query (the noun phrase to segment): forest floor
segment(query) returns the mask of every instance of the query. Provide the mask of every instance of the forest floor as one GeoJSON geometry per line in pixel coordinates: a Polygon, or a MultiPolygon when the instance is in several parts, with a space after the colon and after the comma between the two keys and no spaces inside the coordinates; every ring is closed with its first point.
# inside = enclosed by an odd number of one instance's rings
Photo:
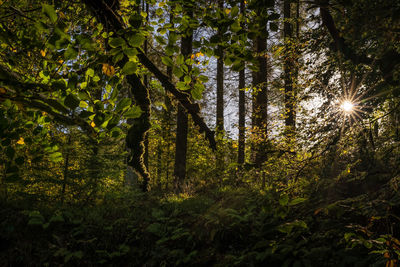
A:
{"type": "Polygon", "coordinates": [[[25,201],[2,202],[0,209],[0,266],[7,266],[214,266],[396,266],[400,251],[399,232],[400,195],[392,186],[399,184],[399,179],[393,179],[375,192],[351,197],[339,197],[327,199],[328,191],[308,193],[308,198],[291,194],[256,190],[246,187],[236,188],[228,186],[217,189],[209,189],[205,193],[189,195],[163,195],[155,193],[143,193],[128,189],[108,195],[96,203],[78,203],[66,205],[49,205],[47,201],[34,203],[25,201]]]}

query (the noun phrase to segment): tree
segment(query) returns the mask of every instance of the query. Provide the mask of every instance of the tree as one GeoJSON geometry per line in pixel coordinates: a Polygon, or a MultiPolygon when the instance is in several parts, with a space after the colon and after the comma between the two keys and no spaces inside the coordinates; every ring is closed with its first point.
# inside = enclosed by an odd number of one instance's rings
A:
{"type": "Polygon", "coordinates": [[[267,9],[256,5],[255,29],[256,33],[253,41],[257,62],[257,70],[253,72],[253,95],[254,93],[253,104],[252,125],[254,134],[253,138],[255,143],[253,148],[255,156],[255,164],[259,169],[268,156],[266,152],[267,148],[268,130],[267,126],[268,122],[268,112],[267,110],[268,106],[267,65],[267,38],[268,34],[266,29],[268,18],[267,9]]]}
{"type": "MultiPolygon", "coordinates": [[[[222,44],[218,44],[217,48],[215,53],[217,57],[216,87],[216,95],[217,99],[216,100],[216,130],[218,138],[220,145],[221,150],[221,144],[224,133],[224,72],[224,49],[222,44]]],[[[221,173],[223,166],[223,156],[220,150],[217,154],[216,167],[217,175],[221,175],[221,173]]],[[[218,8],[217,12],[223,16],[224,10],[224,0],[218,0],[218,8]]],[[[219,40],[222,40],[222,36],[224,32],[223,25],[219,23],[218,27],[217,34],[219,40]]]]}
{"type": "MultiPolygon", "coordinates": [[[[143,185],[143,189],[146,190],[149,178],[149,175],[144,165],[142,157],[144,152],[143,144],[144,136],[149,128],[150,105],[147,88],[144,87],[141,82],[139,77],[135,74],[127,75],[127,81],[131,84],[132,88],[136,87],[132,92],[134,97],[142,111],[142,115],[137,120],[135,127],[131,127],[127,136],[127,145],[131,150],[132,154],[132,158],[130,161],[131,166],[140,173],[144,180],[143,185]]],[[[187,94],[181,92],[176,89],[174,85],[170,82],[168,77],[161,72],[147,57],[139,48],[137,56],[141,63],[159,79],[162,85],[174,95],[192,116],[195,124],[199,126],[200,131],[206,132],[206,136],[210,143],[211,147],[215,147],[215,142],[213,132],[209,129],[201,118],[198,113],[199,111],[198,105],[192,104],[187,94]]],[[[115,12],[110,12],[110,6],[103,2],[102,5],[98,5],[92,1],[86,0],[86,4],[103,24],[110,24],[115,32],[124,29],[121,18],[117,16],[115,12]]],[[[123,63],[123,67],[130,61],[127,58],[123,63]]]]}
{"type": "MultiPolygon", "coordinates": [[[[239,120],[238,149],[238,164],[240,165],[244,164],[245,160],[245,131],[246,127],[245,122],[246,109],[245,104],[245,68],[243,68],[243,69],[239,71],[239,81],[238,85],[239,89],[239,120]]],[[[244,17],[245,9],[245,5],[244,0],[240,1],[240,12],[244,17]]],[[[244,27],[244,23],[242,21],[241,27],[243,28],[244,27]]]]}
{"type": "Polygon", "coordinates": [[[296,118],[295,105],[295,80],[296,68],[294,45],[295,47],[295,43],[293,37],[292,17],[291,12],[292,14],[291,2],[293,1],[287,0],[283,0],[284,5],[283,9],[284,11],[284,27],[283,31],[285,48],[284,63],[284,75],[285,113],[284,111],[285,119],[285,134],[289,137],[294,134],[296,123],[295,116],[296,118]]]}
{"type": "MultiPolygon", "coordinates": [[[[175,188],[176,192],[182,192],[182,185],[185,179],[186,173],[186,164],[188,125],[188,116],[182,105],[178,105],[177,119],[176,142],[174,173],[175,179],[175,188]]],[[[192,46],[193,30],[189,27],[184,29],[185,33],[182,35],[181,42],[181,53],[185,60],[189,58],[189,60],[192,53],[192,46]]],[[[192,8],[193,8],[192,4],[187,4],[189,5],[185,5],[184,17],[188,20],[192,19],[193,13],[192,8]]],[[[182,76],[179,80],[184,83],[186,76],[182,76]]],[[[188,66],[188,73],[191,69],[191,66],[188,66]]]]}

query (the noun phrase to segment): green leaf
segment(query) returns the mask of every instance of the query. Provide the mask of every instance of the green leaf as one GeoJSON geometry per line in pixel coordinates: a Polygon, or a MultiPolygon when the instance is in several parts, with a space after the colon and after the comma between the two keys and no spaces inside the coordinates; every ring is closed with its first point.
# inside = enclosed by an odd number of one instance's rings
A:
{"type": "Polygon", "coordinates": [[[201,82],[205,83],[210,79],[208,77],[204,75],[200,75],[198,78],[201,82]]]}
{"type": "Polygon", "coordinates": [[[119,37],[115,38],[113,38],[109,41],[109,45],[113,48],[114,48],[126,45],[125,40],[123,38],[119,37]]]}
{"type": "Polygon", "coordinates": [[[120,136],[121,134],[121,130],[119,128],[115,127],[114,127],[111,132],[111,136],[114,138],[116,138],[120,136]]]}
{"type": "Polygon", "coordinates": [[[138,53],[137,49],[133,48],[126,48],[128,49],[124,49],[123,52],[126,56],[131,57],[133,57],[137,55],[138,53]]]}
{"type": "Polygon", "coordinates": [[[237,32],[241,30],[242,28],[239,23],[238,21],[235,21],[230,27],[232,31],[233,32],[237,32]]]}
{"type": "Polygon", "coordinates": [[[114,115],[109,121],[107,125],[107,129],[110,130],[114,128],[116,126],[117,126],[120,120],[120,116],[114,115]]]}
{"type": "Polygon", "coordinates": [[[49,156],[50,160],[56,163],[61,161],[63,160],[62,153],[60,152],[53,152],[55,153],[51,153],[49,156]]]}
{"type": "Polygon", "coordinates": [[[234,6],[231,10],[230,14],[232,18],[236,17],[237,16],[239,12],[239,8],[238,6],[234,6]]]}
{"type": "Polygon", "coordinates": [[[162,234],[162,225],[159,223],[152,223],[154,224],[150,224],[146,229],[146,231],[156,235],[161,236],[162,234]]]}
{"type": "Polygon", "coordinates": [[[158,219],[164,218],[165,216],[164,212],[163,211],[159,209],[154,208],[152,209],[152,213],[151,213],[153,218],[158,219]]]}
{"type": "Polygon", "coordinates": [[[5,101],[1,102],[1,103],[4,107],[9,108],[12,106],[12,103],[10,99],[6,99],[5,101]]]}
{"type": "Polygon", "coordinates": [[[80,44],[82,49],[84,50],[91,51],[95,51],[97,48],[97,43],[93,41],[93,40],[90,36],[86,35],[78,35],[77,38],[78,43],[80,44]]]}
{"type": "Polygon", "coordinates": [[[134,119],[132,118],[139,118],[141,116],[142,112],[142,111],[139,106],[134,106],[130,109],[125,113],[124,112],[124,117],[128,119],[130,118],[134,119]]]}
{"type": "Polygon", "coordinates": [[[140,47],[142,45],[146,38],[145,37],[145,36],[138,34],[134,34],[136,35],[132,35],[129,39],[129,44],[133,47],[140,47]]]}
{"type": "Polygon", "coordinates": [[[78,95],[81,100],[89,100],[90,98],[90,96],[88,92],[83,90],[81,91],[80,92],[79,90],[78,95]]]}
{"type": "Polygon", "coordinates": [[[142,21],[142,17],[141,15],[137,13],[134,13],[130,16],[129,21],[129,22],[133,28],[139,28],[141,25],[142,21]]]}
{"type": "Polygon", "coordinates": [[[191,82],[191,77],[187,75],[187,76],[184,77],[184,82],[188,84],[191,82]]]}
{"type": "Polygon", "coordinates": [[[78,52],[71,46],[70,46],[65,50],[64,55],[65,60],[69,60],[74,59],[78,56],[78,52]]]}
{"type": "Polygon", "coordinates": [[[286,194],[284,194],[280,196],[279,203],[281,206],[286,206],[288,204],[289,200],[289,196],[286,194]]]}
{"type": "Polygon", "coordinates": [[[121,52],[117,54],[113,57],[113,61],[115,64],[120,61],[124,58],[124,54],[121,52]]]}
{"type": "Polygon", "coordinates": [[[162,45],[166,45],[166,43],[165,39],[161,36],[157,35],[156,37],[155,35],[155,38],[158,43],[162,45]]]}
{"type": "Polygon", "coordinates": [[[122,73],[126,75],[130,75],[135,73],[137,69],[137,65],[136,63],[132,61],[128,61],[124,66],[122,70],[122,73]]]}
{"type": "Polygon", "coordinates": [[[58,18],[56,13],[52,5],[44,4],[42,4],[42,12],[49,18],[51,22],[55,23],[56,22],[58,18]]]}
{"type": "Polygon", "coordinates": [[[180,81],[180,83],[179,81],[176,85],[176,88],[183,91],[190,89],[185,82],[180,81]]]}
{"type": "Polygon", "coordinates": [[[202,98],[202,94],[204,90],[204,85],[199,83],[196,83],[194,86],[193,90],[191,90],[192,97],[196,100],[200,100],[202,98]]]}
{"type": "Polygon", "coordinates": [[[79,106],[80,102],[80,100],[75,96],[71,94],[70,94],[65,98],[64,103],[64,105],[68,107],[73,110],[79,106]]]}
{"type": "Polygon", "coordinates": [[[178,78],[182,77],[184,73],[183,72],[181,69],[182,68],[176,67],[174,67],[173,70],[173,74],[178,78]]]}
{"type": "Polygon", "coordinates": [[[87,86],[87,82],[82,82],[80,85],[81,90],[82,89],[85,89],[87,86]]]}
{"type": "Polygon", "coordinates": [[[125,98],[121,100],[117,105],[115,109],[116,112],[122,111],[126,109],[127,107],[131,105],[131,99],[129,98],[125,98]]]}
{"type": "Polygon", "coordinates": [[[289,202],[289,206],[293,206],[303,202],[307,200],[304,198],[296,198],[294,199],[289,202]]]}
{"type": "Polygon", "coordinates": [[[240,60],[236,60],[236,62],[235,60],[232,66],[232,70],[234,71],[238,71],[237,72],[244,69],[245,67],[245,66],[244,62],[240,60]]]}
{"type": "Polygon", "coordinates": [[[161,58],[164,65],[171,67],[173,67],[174,64],[171,58],[169,57],[163,57],[161,58]]]}
{"type": "Polygon", "coordinates": [[[63,217],[59,214],[57,214],[53,215],[49,220],[49,223],[61,223],[65,221],[63,217]]]}
{"type": "Polygon", "coordinates": [[[43,225],[43,224],[45,221],[44,217],[41,215],[39,211],[31,211],[29,214],[29,218],[28,225],[34,226],[37,225],[43,225]]]}
{"type": "Polygon", "coordinates": [[[94,75],[94,70],[92,68],[88,68],[86,72],[86,75],[90,77],[93,77],[94,75]]]}
{"type": "Polygon", "coordinates": [[[184,62],[184,56],[181,54],[177,56],[176,60],[176,64],[179,65],[183,64],[184,62]]]}

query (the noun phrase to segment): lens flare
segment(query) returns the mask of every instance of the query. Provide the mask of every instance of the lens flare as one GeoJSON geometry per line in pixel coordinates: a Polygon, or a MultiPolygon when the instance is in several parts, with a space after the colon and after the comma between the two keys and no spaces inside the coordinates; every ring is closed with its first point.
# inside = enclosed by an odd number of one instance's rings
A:
{"type": "Polygon", "coordinates": [[[353,103],[347,100],[346,100],[342,102],[341,106],[340,106],[343,111],[347,113],[349,113],[353,111],[354,105],[353,103]]]}

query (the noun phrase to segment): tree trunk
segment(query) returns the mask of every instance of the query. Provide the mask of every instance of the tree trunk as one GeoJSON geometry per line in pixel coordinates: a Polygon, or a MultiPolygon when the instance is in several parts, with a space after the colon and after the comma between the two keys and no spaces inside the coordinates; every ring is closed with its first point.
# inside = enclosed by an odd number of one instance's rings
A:
{"type": "Polygon", "coordinates": [[[244,164],[245,158],[245,110],[246,112],[245,105],[245,71],[244,69],[239,72],[239,130],[238,151],[238,164],[240,165],[244,164]]]}
{"type": "MultiPolygon", "coordinates": [[[[148,164],[149,158],[149,132],[147,132],[145,133],[144,142],[144,152],[143,159],[146,169],[149,169],[149,162],[148,164]]],[[[147,1],[143,1],[142,10],[144,10],[146,13],[147,14],[146,19],[146,25],[148,24],[149,18],[149,4],[144,2],[146,2],[147,1]]],[[[148,56],[148,37],[146,37],[143,47],[145,56],[148,56]]],[[[148,75],[144,75],[144,77],[143,82],[145,87],[148,88],[148,75]]]]}
{"type": "MultiPolygon", "coordinates": [[[[245,68],[239,72],[239,130],[238,151],[238,164],[240,165],[244,164],[245,158],[245,90],[244,92],[245,84],[245,68]]],[[[243,15],[244,13],[244,1],[242,0],[240,3],[240,11],[243,15]]],[[[243,27],[245,25],[242,25],[242,29],[243,27]]]]}
{"type": "MultiPolygon", "coordinates": [[[[217,84],[216,93],[217,98],[216,101],[216,125],[217,141],[216,166],[216,176],[220,178],[222,174],[224,165],[224,154],[222,150],[224,131],[224,70],[224,49],[222,45],[218,45],[216,50],[217,62],[217,67],[216,80],[217,84]]],[[[218,0],[218,8],[223,11],[224,5],[224,0],[218,0]]],[[[221,39],[223,34],[221,26],[219,26],[217,34],[221,39]]]]}
{"type": "MultiPolygon", "coordinates": [[[[131,156],[128,164],[138,172],[144,178],[143,186],[143,190],[147,190],[147,186],[150,176],[143,162],[143,158],[144,150],[143,141],[146,133],[150,127],[149,116],[150,118],[150,101],[147,88],[143,84],[139,77],[135,74],[125,76],[131,87],[131,91],[143,112],[139,118],[135,119],[137,123],[137,127],[131,127],[128,131],[126,138],[126,145],[130,150],[131,156]]],[[[205,137],[209,142],[210,147],[216,151],[216,145],[214,137],[214,132],[210,130],[199,113],[200,109],[198,105],[191,102],[188,94],[180,91],[175,87],[167,76],[145,55],[141,49],[138,49],[137,59],[157,78],[165,89],[175,96],[180,103],[192,117],[194,124],[199,127],[200,132],[205,133],[205,137]]],[[[105,25],[108,30],[118,34],[122,30],[126,27],[121,16],[116,11],[119,7],[117,4],[114,9],[110,8],[105,1],[87,0],[82,0],[97,20],[105,25]]],[[[122,68],[130,58],[124,56],[123,60],[120,60],[117,65],[122,68]]]]}
{"type": "MultiPolygon", "coordinates": [[[[171,112],[173,107],[169,95],[169,93],[165,90],[164,101],[165,106],[164,108],[163,117],[162,122],[163,120],[163,137],[162,137],[166,144],[166,159],[164,160],[165,164],[164,168],[165,172],[165,191],[168,191],[169,179],[170,175],[170,164],[172,161],[171,145],[173,145],[171,130],[172,120],[173,120],[171,112]]],[[[167,66],[167,75],[170,81],[174,80],[173,79],[173,70],[171,66],[167,66]]],[[[171,9],[169,16],[169,21],[173,26],[174,29],[173,13],[171,9]]]]}
{"type": "MultiPolygon", "coordinates": [[[[185,179],[186,174],[187,146],[188,124],[188,116],[184,108],[179,103],[178,107],[177,120],[176,141],[175,164],[174,168],[175,184],[175,191],[178,193],[182,192],[182,185],[185,179]]],[[[186,58],[190,57],[192,50],[192,30],[187,28],[187,32],[181,40],[181,54],[186,58]]],[[[188,16],[191,17],[193,13],[190,10],[188,16]]],[[[184,79],[184,75],[180,78],[182,82],[184,79]]]]}
{"type": "Polygon", "coordinates": [[[254,123],[253,126],[255,147],[253,147],[255,154],[255,164],[257,168],[260,168],[262,164],[267,158],[267,139],[268,135],[267,128],[267,116],[268,114],[267,109],[268,105],[267,84],[267,56],[266,52],[267,46],[267,38],[266,25],[261,21],[259,27],[259,33],[255,41],[255,49],[256,49],[258,65],[259,69],[257,73],[253,73],[253,85],[255,88],[253,103],[253,119],[254,123]]]}
{"type": "Polygon", "coordinates": [[[285,103],[285,134],[288,138],[293,135],[295,130],[295,97],[293,85],[294,81],[294,77],[296,72],[295,67],[295,60],[294,56],[295,52],[294,50],[293,33],[291,21],[291,0],[284,0],[284,41],[285,45],[284,68],[284,81],[285,103]]]}

